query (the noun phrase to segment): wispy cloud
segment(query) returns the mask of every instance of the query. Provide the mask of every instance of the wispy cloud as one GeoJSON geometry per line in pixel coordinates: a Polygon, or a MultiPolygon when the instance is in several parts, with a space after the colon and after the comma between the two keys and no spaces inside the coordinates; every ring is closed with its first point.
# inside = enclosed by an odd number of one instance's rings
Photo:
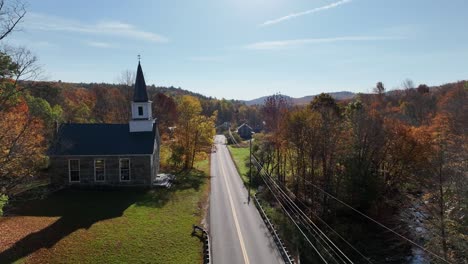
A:
{"type": "Polygon", "coordinates": [[[191,61],[202,62],[218,62],[223,60],[224,58],[220,56],[194,56],[187,58],[191,61]]]}
{"type": "Polygon", "coordinates": [[[294,13],[275,19],[266,21],[259,26],[267,26],[279,23],[295,18],[302,16],[307,15],[334,8],[347,3],[351,2],[353,0],[341,0],[337,2],[336,2],[323,6],[308,10],[300,12],[294,13]]]}
{"type": "Polygon", "coordinates": [[[34,40],[34,41],[29,38],[25,38],[19,37],[21,38],[13,38],[6,42],[7,43],[12,44],[16,46],[24,46],[26,42],[27,43],[26,47],[39,48],[55,48],[59,46],[55,43],[49,42],[50,41],[38,40],[34,40]]]}
{"type": "Polygon", "coordinates": [[[85,44],[92,47],[103,48],[111,48],[112,46],[112,44],[106,42],[90,41],[85,41],[84,44],[85,44]]]}
{"type": "Polygon", "coordinates": [[[73,32],[85,34],[105,35],[126,38],[132,38],[152,42],[161,43],[168,42],[167,38],[161,35],[147,31],[142,30],[137,28],[133,25],[116,21],[104,21],[91,24],[86,24],[81,22],[63,18],[36,13],[30,13],[28,19],[25,21],[30,29],[46,31],[60,31],[73,32]]]}
{"type": "Polygon", "coordinates": [[[277,50],[290,48],[309,44],[330,43],[336,42],[357,41],[372,41],[395,40],[402,39],[402,37],[392,37],[370,36],[348,36],[344,37],[324,38],[297,39],[293,40],[267,41],[263,42],[258,42],[246,45],[244,48],[254,50],[277,50]]]}

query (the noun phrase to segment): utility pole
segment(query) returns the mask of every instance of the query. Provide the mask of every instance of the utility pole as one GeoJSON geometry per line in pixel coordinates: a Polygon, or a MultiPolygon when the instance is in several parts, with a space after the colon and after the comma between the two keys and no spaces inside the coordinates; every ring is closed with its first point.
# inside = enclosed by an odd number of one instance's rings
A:
{"type": "Polygon", "coordinates": [[[249,164],[249,178],[248,195],[248,205],[250,202],[250,192],[252,181],[251,182],[252,172],[252,137],[249,141],[249,157],[250,155],[249,164]]]}
{"type": "Polygon", "coordinates": [[[248,195],[248,203],[250,203],[250,191],[252,183],[252,144],[253,136],[254,132],[251,132],[251,139],[249,141],[249,157],[250,155],[249,164],[249,178],[248,195]]]}

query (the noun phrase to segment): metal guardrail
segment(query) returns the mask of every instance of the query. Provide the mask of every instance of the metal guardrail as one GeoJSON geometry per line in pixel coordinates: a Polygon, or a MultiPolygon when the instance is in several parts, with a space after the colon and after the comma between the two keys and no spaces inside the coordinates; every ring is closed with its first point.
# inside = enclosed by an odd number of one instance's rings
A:
{"type": "Polygon", "coordinates": [[[271,222],[257,198],[256,194],[253,196],[255,204],[262,218],[271,234],[272,235],[275,242],[285,263],[290,264],[294,264],[294,260],[287,250],[272,222],[271,222]]]}
{"type": "MultiPolygon", "coordinates": [[[[259,201],[257,197],[257,193],[253,196],[255,204],[261,216],[272,236],[276,244],[285,263],[289,264],[293,264],[295,263],[293,258],[289,253],[280,237],[279,237],[278,233],[270,219],[268,217],[259,201]]],[[[238,142],[235,140],[230,129],[229,130],[229,135],[231,139],[235,144],[235,145],[239,146],[238,142]]],[[[255,165],[260,165],[257,158],[252,154],[253,159],[255,160],[257,164],[255,165]]]]}
{"type": "Polygon", "coordinates": [[[195,225],[193,225],[193,230],[192,235],[194,236],[198,236],[203,242],[203,263],[206,264],[211,264],[212,262],[211,251],[211,247],[210,238],[208,232],[203,228],[199,226],[195,225]],[[200,237],[197,233],[197,230],[201,232],[201,236],[200,237]]]}

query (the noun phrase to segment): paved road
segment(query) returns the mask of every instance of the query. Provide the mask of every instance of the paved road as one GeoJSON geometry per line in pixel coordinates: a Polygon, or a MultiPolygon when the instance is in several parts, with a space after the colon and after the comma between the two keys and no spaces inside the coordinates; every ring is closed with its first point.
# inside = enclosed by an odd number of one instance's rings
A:
{"type": "Polygon", "coordinates": [[[209,228],[211,236],[212,245],[213,263],[218,264],[239,264],[243,263],[248,264],[267,264],[284,263],[277,248],[272,239],[269,232],[259,214],[253,202],[247,204],[247,190],[243,185],[231,158],[225,145],[225,137],[218,135],[215,139],[217,150],[211,157],[211,186],[209,228]]]}

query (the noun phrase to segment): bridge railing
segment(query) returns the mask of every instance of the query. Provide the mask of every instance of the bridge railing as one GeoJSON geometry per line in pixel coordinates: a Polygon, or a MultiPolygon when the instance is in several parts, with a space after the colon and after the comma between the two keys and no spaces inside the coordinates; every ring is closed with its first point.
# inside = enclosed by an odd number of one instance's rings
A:
{"type": "Polygon", "coordinates": [[[202,240],[203,244],[203,263],[206,264],[212,264],[211,247],[210,238],[208,232],[203,228],[199,226],[195,225],[193,225],[193,230],[192,235],[198,237],[202,240]],[[201,235],[199,235],[197,231],[201,231],[201,235]]]}
{"type": "Polygon", "coordinates": [[[265,212],[257,197],[257,193],[252,197],[254,198],[254,202],[261,216],[272,236],[276,244],[285,263],[289,264],[293,264],[294,260],[287,250],[283,242],[279,236],[277,231],[274,225],[271,221],[268,216],[265,212]]]}

